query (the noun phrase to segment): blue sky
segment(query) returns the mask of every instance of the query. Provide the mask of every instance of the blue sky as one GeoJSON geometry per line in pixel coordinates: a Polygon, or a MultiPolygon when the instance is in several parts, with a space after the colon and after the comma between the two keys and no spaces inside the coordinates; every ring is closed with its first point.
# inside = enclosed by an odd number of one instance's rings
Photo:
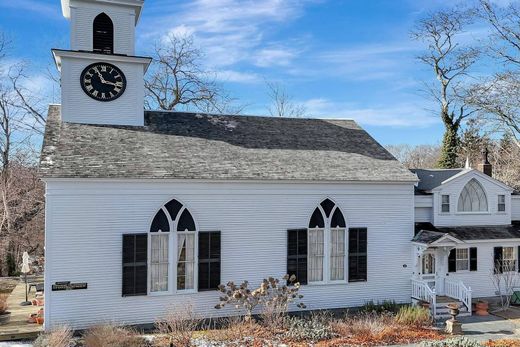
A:
{"type": "MultiPolygon", "coordinates": [[[[137,29],[137,54],[146,55],[157,40],[170,31],[193,34],[197,43],[206,53],[206,64],[218,77],[230,94],[247,106],[244,112],[250,114],[267,114],[268,99],[265,81],[280,82],[293,97],[294,101],[304,104],[310,117],[353,118],[366,128],[382,144],[434,144],[440,142],[443,128],[429,101],[419,92],[422,81],[433,78],[429,70],[415,59],[422,49],[421,44],[410,40],[409,33],[416,19],[437,8],[454,3],[448,0],[372,0],[368,1],[342,0],[198,0],[192,1],[170,0],[146,0],[142,17],[137,29]]],[[[34,85],[48,90],[50,83],[44,78],[47,67],[52,69],[50,48],[69,48],[69,22],[61,16],[60,0],[0,0],[0,29],[10,36],[14,45],[10,53],[11,59],[30,61],[34,85]]]]}

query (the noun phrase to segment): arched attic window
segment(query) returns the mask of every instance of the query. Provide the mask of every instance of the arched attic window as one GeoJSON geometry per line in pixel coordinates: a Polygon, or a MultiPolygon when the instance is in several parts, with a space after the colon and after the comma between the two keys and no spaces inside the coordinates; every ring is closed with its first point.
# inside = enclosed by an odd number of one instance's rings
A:
{"type": "Polygon", "coordinates": [[[484,212],[488,211],[488,206],[487,197],[485,192],[481,184],[473,177],[464,187],[460,194],[458,201],[458,206],[457,210],[460,212],[484,212]]]}
{"type": "Polygon", "coordinates": [[[345,220],[341,211],[335,203],[329,199],[325,199],[314,211],[310,218],[308,232],[308,282],[321,282],[327,279],[331,281],[345,281],[346,227],[345,220]],[[325,258],[328,253],[328,259],[325,258]],[[328,268],[325,267],[328,262],[328,268]]]}
{"type": "Polygon", "coordinates": [[[105,13],[101,13],[94,19],[93,26],[93,51],[99,53],[108,54],[112,54],[114,50],[114,28],[113,23],[109,16],[105,13]]]}
{"type": "Polygon", "coordinates": [[[175,268],[177,290],[189,290],[195,288],[195,245],[197,229],[194,219],[188,209],[181,203],[174,199],[165,204],[155,215],[152,221],[149,234],[150,240],[150,292],[163,292],[169,290],[169,280],[170,274],[175,268]],[[176,265],[174,269],[170,267],[169,255],[172,250],[175,258],[174,261],[176,265]]]}

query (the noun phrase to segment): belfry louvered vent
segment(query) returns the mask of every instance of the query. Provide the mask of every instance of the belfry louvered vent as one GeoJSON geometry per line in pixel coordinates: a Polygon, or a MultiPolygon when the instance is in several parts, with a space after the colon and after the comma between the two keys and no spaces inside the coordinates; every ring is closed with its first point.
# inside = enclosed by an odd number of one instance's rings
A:
{"type": "Polygon", "coordinates": [[[109,16],[104,13],[100,13],[94,20],[93,27],[93,51],[98,53],[109,54],[113,54],[114,36],[114,32],[113,23],[109,16]]]}

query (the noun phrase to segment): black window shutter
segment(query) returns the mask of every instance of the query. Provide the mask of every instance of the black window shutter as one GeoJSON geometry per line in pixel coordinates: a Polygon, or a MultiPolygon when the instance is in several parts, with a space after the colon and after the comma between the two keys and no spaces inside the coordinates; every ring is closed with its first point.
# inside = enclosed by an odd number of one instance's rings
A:
{"type": "Polygon", "coordinates": [[[495,273],[502,273],[502,264],[503,256],[502,258],[503,251],[502,247],[494,247],[494,259],[493,268],[495,273]]]}
{"type": "Polygon", "coordinates": [[[469,249],[470,261],[470,271],[477,271],[477,249],[476,247],[472,247],[469,249]]]}
{"type": "Polygon", "coordinates": [[[221,238],[220,231],[212,231],[210,232],[199,232],[198,251],[199,254],[198,259],[198,290],[201,291],[212,290],[216,289],[220,283],[221,267],[221,238]]]}
{"type": "Polygon", "coordinates": [[[452,249],[449,254],[448,261],[448,272],[456,272],[456,249],[452,249]]]}
{"type": "Polygon", "coordinates": [[[147,295],[147,246],[148,234],[123,234],[122,257],[122,295],[126,296],[147,295]]]}
{"type": "Polygon", "coordinates": [[[367,228],[350,228],[349,231],[349,246],[348,265],[349,273],[348,278],[349,282],[367,281],[367,228]]]}
{"type": "Polygon", "coordinates": [[[303,285],[303,284],[307,284],[307,229],[289,229],[287,232],[287,273],[289,276],[296,275],[296,281],[303,285]]]}

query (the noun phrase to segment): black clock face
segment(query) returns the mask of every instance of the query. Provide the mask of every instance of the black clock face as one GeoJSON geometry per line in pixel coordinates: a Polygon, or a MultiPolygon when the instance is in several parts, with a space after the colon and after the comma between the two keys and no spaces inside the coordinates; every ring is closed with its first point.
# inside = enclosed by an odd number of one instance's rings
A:
{"type": "Polygon", "coordinates": [[[83,70],[80,80],[82,88],[85,92],[88,95],[92,98],[99,101],[111,101],[116,99],[124,93],[126,86],[126,78],[122,71],[117,67],[111,64],[101,62],[90,65],[83,70]]]}

